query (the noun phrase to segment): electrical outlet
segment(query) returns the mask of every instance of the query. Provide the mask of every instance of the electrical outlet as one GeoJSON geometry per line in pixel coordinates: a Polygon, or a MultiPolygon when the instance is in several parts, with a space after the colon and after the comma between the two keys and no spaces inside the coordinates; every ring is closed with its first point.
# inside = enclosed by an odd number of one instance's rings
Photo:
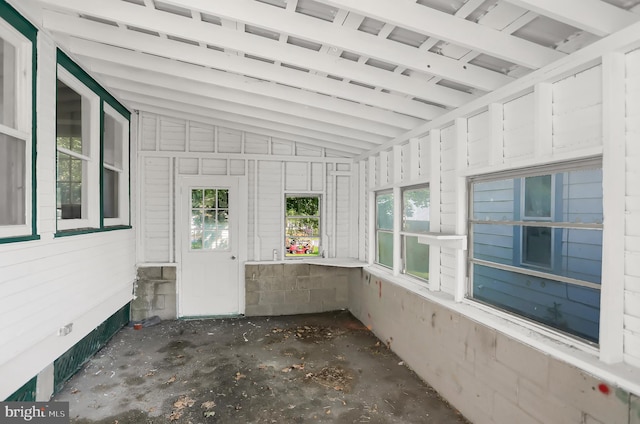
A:
{"type": "Polygon", "coordinates": [[[58,336],[65,336],[72,332],[73,323],[70,323],[66,325],[58,329],[58,336]]]}

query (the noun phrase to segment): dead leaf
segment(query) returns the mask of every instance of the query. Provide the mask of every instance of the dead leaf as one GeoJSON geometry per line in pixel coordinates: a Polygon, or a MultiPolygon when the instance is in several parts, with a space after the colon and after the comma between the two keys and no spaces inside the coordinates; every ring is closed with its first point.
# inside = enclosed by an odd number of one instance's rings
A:
{"type": "Polygon", "coordinates": [[[76,394],[80,392],[80,390],[76,388],[73,388],[70,393],[72,394],[76,394]]]}
{"type": "Polygon", "coordinates": [[[171,413],[168,418],[169,418],[170,421],[175,421],[179,419],[183,414],[184,413],[180,410],[176,410],[171,413]]]}
{"type": "Polygon", "coordinates": [[[267,365],[263,364],[260,364],[258,367],[258,369],[262,370],[267,369],[267,365]]]}
{"type": "Polygon", "coordinates": [[[170,378],[170,379],[165,382],[165,384],[170,384],[176,381],[176,375],[175,375],[170,378]]]}
{"type": "Polygon", "coordinates": [[[192,399],[185,395],[181,395],[178,399],[173,405],[174,407],[178,409],[182,409],[186,407],[190,407],[194,405],[196,401],[192,399]]]}
{"type": "Polygon", "coordinates": [[[291,368],[299,370],[304,370],[305,366],[302,362],[301,364],[295,364],[291,366],[291,368]]]}
{"type": "Polygon", "coordinates": [[[206,409],[210,409],[216,406],[216,403],[213,401],[207,401],[203,403],[202,402],[201,408],[206,409]]]}
{"type": "Polygon", "coordinates": [[[293,369],[290,367],[285,367],[287,368],[283,368],[282,371],[284,373],[288,373],[293,369]]]}
{"type": "Polygon", "coordinates": [[[242,374],[239,372],[237,372],[235,378],[236,381],[239,381],[241,379],[246,378],[246,375],[242,374]]]}
{"type": "Polygon", "coordinates": [[[183,358],[186,356],[182,354],[178,354],[177,356],[176,354],[176,358],[183,358]]]}
{"type": "Polygon", "coordinates": [[[328,415],[331,414],[331,410],[329,409],[327,409],[325,413],[328,415]]]}

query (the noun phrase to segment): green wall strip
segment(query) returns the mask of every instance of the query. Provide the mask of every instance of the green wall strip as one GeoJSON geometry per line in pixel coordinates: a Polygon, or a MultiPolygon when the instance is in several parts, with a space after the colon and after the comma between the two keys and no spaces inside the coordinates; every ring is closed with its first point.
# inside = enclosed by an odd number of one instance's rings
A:
{"type": "Polygon", "coordinates": [[[130,310],[130,304],[127,304],[120,309],[62,355],[54,361],[54,392],[58,392],[63,387],[64,383],[68,380],[97,352],[124,326],[129,322],[130,310]]]}
{"type": "Polygon", "coordinates": [[[36,395],[37,377],[34,377],[30,380],[15,392],[7,398],[6,397],[5,401],[10,402],[32,402],[36,400],[36,395]]]}

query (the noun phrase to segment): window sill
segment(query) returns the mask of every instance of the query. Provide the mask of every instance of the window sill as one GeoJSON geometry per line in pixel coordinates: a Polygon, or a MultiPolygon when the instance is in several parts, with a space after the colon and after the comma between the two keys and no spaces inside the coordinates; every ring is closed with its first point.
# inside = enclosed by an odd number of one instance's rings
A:
{"type": "Polygon", "coordinates": [[[10,237],[0,238],[0,244],[4,244],[22,242],[29,241],[40,240],[40,235],[27,235],[23,236],[14,236],[10,237]]]}
{"type": "Polygon", "coordinates": [[[587,343],[583,343],[573,338],[541,329],[534,324],[530,323],[506,313],[496,310],[468,299],[455,303],[453,296],[443,292],[431,292],[427,286],[404,276],[394,276],[390,270],[376,265],[372,265],[364,269],[372,275],[403,288],[427,300],[447,308],[464,316],[469,319],[493,329],[518,341],[553,357],[577,367],[594,376],[632,393],[640,393],[640,369],[624,363],[606,364],[599,360],[598,349],[587,343]]]}
{"type": "Polygon", "coordinates": [[[119,230],[131,229],[133,227],[124,225],[122,226],[116,226],[100,228],[87,228],[68,230],[62,230],[55,233],[54,236],[56,238],[87,234],[89,234],[119,230]]]}
{"type": "Polygon", "coordinates": [[[245,265],[268,265],[283,264],[287,265],[304,264],[350,268],[362,268],[369,265],[366,263],[354,258],[291,258],[291,259],[264,261],[249,261],[245,262],[245,265]]]}

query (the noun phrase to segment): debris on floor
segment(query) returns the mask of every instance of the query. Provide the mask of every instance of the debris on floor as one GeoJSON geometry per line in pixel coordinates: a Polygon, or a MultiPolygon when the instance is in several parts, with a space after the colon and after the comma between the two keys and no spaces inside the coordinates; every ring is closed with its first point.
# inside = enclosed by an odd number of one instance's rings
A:
{"type": "Polygon", "coordinates": [[[346,311],[299,316],[181,321],[162,321],[139,332],[128,326],[120,332],[68,382],[53,400],[70,401],[71,424],[121,424],[296,423],[316,422],[323,423],[467,423],[463,417],[438,396],[437,392],[418,378],[405,364],[364,326],[346,311]]]}

